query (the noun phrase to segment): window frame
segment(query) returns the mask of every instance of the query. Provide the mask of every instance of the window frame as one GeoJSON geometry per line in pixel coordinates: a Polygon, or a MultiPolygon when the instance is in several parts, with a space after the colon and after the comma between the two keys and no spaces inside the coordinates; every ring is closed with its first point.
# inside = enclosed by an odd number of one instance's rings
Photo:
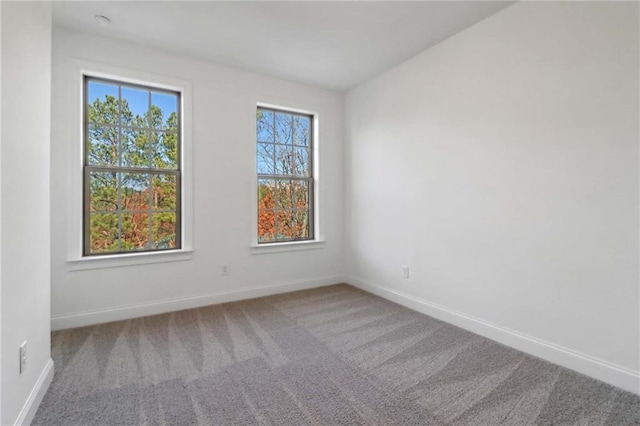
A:
{"type": "MultiPolygon", "coordinates": [[[[83,138],[82,142],[83,164],[83,198],[82,253],[83,257],[109,256],[124,255],[132,253],[152,253],[182,249],[182,148],[183,125],[182,116],[182,93],[178,91],[155,86],[151,84],[132,83],[114,78],[97,77],[92,75],[83,74],[82,107],[82,114],[83,138]],[[93,81],[118,86],[118,101],[122,99],[122,88],[124,87],[144,90],[149,92],[149,109],[152,104],[152,92],[169,94],[178,96],[176,109],[178,122],[177,137],[177,150],[176,169],[163,169],[139,167],[92,165],[89,161],[90,125],[88,117],[89,98],[89,84],[93,81]],[[134,173],[148,175],[149,179],[149,191],[152,187],[151,176],[156,175],[171,175],[175,177],[176,185],[176,207],[175,212],[176,217],[175,234],[176,246],[167,248],[123,251],[120,246],[119,251],[99,253],[91,253],[91,202],[90,177],[92,172],[134,173]]],[[[147,212],[149,216],[149,236],[152,236],[152,214],[159,212],[152,209],[150,202],[147,212]]],[[[132,129],[153,132],[153,127],[139,128],[131,127],[132,129]]],[[[119,116],[116,128],[120,132],[122,128],[119,116]]],[[[126,212],[119,209],[116,212],[119,218],[126,212]]],[[[118,153],[119,159],[121,155],[120,149],[118,153]]],[[[117,189],[120,193],[120,183],[117,189]]],[[[118,241],[122,240],[119,234],[118,241]]]]}
{"type": "MultiPolygon", "coordinates": [[[[307,208],[308,232],[308,238],[278,239],[271,241],[261,241],[258,230],[260,209],[258,201],[256,203],[254,228],[256,233],[255,247],[273,247],[277,246],[306,244],[318,242],[316,231],[316,180],[316,136],[317,114],[310,112],[291,109],[284,107],[262,104],[258,103],[255,107],[255,112],[262,110],[273,112],[275,121],[275,114],[280,113],[295,116],[309,118],[309,142],[307,148],[309,157],[308,176],[284,175],[275,174],[264,174],[258,172],[257,163],[257,152],[259,143],[267,143],[274,146],[274,157],[276,147],[288,145],[271,142],[260,141],[257,136],[257,120],[255,120],[254,135],[255,185],[254,197],[258,200],[258,192],[260,180],[268,179],[274,181],[277,186],[277,181],[304,181],[308,183],[308,194],[309,200],[307,208]]],[[[277,204],[274,200],[274,216],[278,211],[277,204]]],[[[292,140],[291,146],[305,148],[301,145],[295,145],[292,140]]],[[[277,216],[273,226],[277,228],[277,216]]],[[[297,208],[293,208],[293,212],[299,211],[297,208]]]]}
{"type": "Polygon", "coordinates": [[[194,205],[193,182],[194,169],[193,148],[193,85],[191,81],[149,71],[122,67],[92,60],[74,58],[60,65],[65,70],[59,74],[58,84],[68,87],[64,95],[64,104],[68,106],[64,114],[54,114],[52,124],[58,128],[57,132],[62,140],[64,155],[67,159],[67,163],[65,203],[67,207],[64,222],[60,224],[66,228],[66,265],[69,272],[109,268],[114,268],[179,261],[191,261],[195,250],[193,237],[194,205]],[[181,208],[181,249],[176,249],[140,252],[136,251],[96,256],[83,256],[83,173],[84,159],[83,118],[84,76],[120,81],[129,85],[138,84],[181,93],[182,126],[181,131],[181,208]]]}

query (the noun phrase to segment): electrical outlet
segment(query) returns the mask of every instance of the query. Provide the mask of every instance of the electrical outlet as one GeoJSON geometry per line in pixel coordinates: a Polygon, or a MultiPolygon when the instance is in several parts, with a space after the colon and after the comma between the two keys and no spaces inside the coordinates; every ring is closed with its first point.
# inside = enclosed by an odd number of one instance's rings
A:
{"type": "Polygon", "coordinates": [[[402,276],[403,278],[408,279],[410,275],[410,273],[409,266],[402,266],[402,276]]]}
{"type": "Polygon", "coordinates": [[[27,363],[27,343],[25,340],[22,345],[21,344],[19,349],[20,361],[20,366],[19,371],[21,375],[26,369],[27,363]]]}
{"type": "Polygon", "coordinates": [[[223,265],[222,268],[222,275],[225,276],[230,275],[230,266],[228,265],[223,265]]]}

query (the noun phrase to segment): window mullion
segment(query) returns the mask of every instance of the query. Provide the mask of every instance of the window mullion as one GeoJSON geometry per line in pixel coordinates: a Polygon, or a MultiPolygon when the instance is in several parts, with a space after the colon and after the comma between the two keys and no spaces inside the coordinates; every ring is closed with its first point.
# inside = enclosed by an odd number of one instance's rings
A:
{"type": "Polygon", "coordinates": [[[149,187],[148,202],[148,241],[147,246],[150,248],[154,247],[152,228],[152,211],[153,205],[152,207],[153,199],[153,178],[150,173],[148,176],[149,187]]]}
{"type": "MultiPolygon", "coordinates": [[[[122,252],[122,202],[122,173],[116,173],[117,191],[117,207],[118,229],[118,252],[122,252]]],[[[117,119],[118,126],[117,130],[120,138],[122,131],[122,90],[122,86],[119,85],[118,88],[118,121],[117,119]]],[[[118,156],[118,165],[121,166],[122,164],[122,153],[119,149],[118,156]]]]}
{"type": "Polygon", "coordinates": [[[272,114],[273,118],[272,120],[273,128],[272,126],[273,144],[273,168],[274,174],[276,173],[277,169],[277,158],[276,153],[277,149],[276,140],[276,132],[277,132],[275,124],[275,114],[272,114]]]}
{"type": "Polygon", "coordinates": [[[122,197],[122,173],[117,173],[116,175],[118,199],[117,209],[118,225],[118,252],[122,252],[122,213],[123,209],[122,202],[123,204],[122,197]]]}
{"type": "Polygon", "coordinates": [[[135,167],[117,167],[109,166],[91,165],[89,166],[85,166],[89,169],[96,172],[116,172],[146,174],[164,174],[179,175],[180,171],[176,170],[164,169],[154,169],[135,167]]]}
{"type": "Polygon", "coordinates": [[[275,191],[274,204],[274,238],[276,241],[279,239],[278,234],[278,215],[279,209],[278,205],[279,195],[280,179],[275,179],[277,180],[274,180],[275,185],[274,187],[275,191]]]}
{"type": "MultiPolygon", "coordinates": [[[[149,127],[148,134],[148,164],[151,169],[154,165],[154,157],[156,150],[153,129],[152,96],[150,89],[148,92],[148,123],[149,127]]],[[[148,181],[148,207],[147,205],[148,213],[147,224],[148,228],[147,235],[147,248],[153,247],[152,224],[152,190],[153,192],[152,183],[152,174],[147,175],[148,181]]]]}

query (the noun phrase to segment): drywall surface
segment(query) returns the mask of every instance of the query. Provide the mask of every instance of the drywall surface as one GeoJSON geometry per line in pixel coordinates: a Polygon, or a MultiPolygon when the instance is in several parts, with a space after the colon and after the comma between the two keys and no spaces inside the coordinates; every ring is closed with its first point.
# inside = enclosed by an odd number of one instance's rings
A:
{"type": "MultiPolygon", "coordinates": [[[[2,231],[1,218],[0,220],[0,310],[2,305],[2,243],[2,231]]],[[[1,387],[2,379],[2,340],[0,336],[0,422],[2,419],[2,385],[1,387]]],[[[0,165],[2,161],[2,112],[1,114],[2,107],[0,101],[0,165]]],[[[0,52],[0,99],[2,99],[2,56],[0,52]]],[[[0,3],[0,46],[2,46],[2,3],[0,3]]],[[[2,175],[0,171],[0,213],[2,210],[2,175]]],[[[2,329],[2,320],[1,309],[0,312],[0,332],[2,329]]]]}
{"type": "Polygon", "coordinates": [[[1,265],[2,301],[1,309],[2,371],[2,416],[0,424],[13,424],[24,414],[23,408],[32,398],[31,394],[50,358],[50,245],[49,182],[50,154],[51,16],[50,3],[6,3],[2,4],[2,120],[1,187],[2,199],[1,222],[1,265]],[[19,347],[25,340],[28,344],[27,369],[19,374],[19,347]]]}
{"type": "MultiPolygon", "coordinates": [[[[1,313],[2,299],[2,243],[2,234],[1,215],[0,218],[0,332],[2,329],[2,317],[1,313]]],[[[2,385],[1,387],[2,379],[2,340],[0,336],[0,422],[2,419],[2,385]]],[[[2,107],[0,101],[0,165],[2,161],[2,107]]],[[[0,52],[0,99],[2,99],[2,56],[0,52]]],[[[0,46],[2,46],[2,3],[0,3],[0,46]]],[[[2,210],[2,175],[0,171],[0,213],[2,210]]]]}
{"type": "Polygon", "coordinates": [[[346,101],[346,184],[347,274],[355,279],[408,295],[621,368],[636,375],[640,369],[638,245],[639,191],[638,4],[617,2],[519,2],[349,92],[346,101]],[[401,265],[410,265],[410,279],[401,278],[401,265]]]}
{"type": "Polygon", "coordinates": [[[218,295],[250,290],[259,295],[261,289],[287,284],[327,282],[342,274],[343,138],[343,94],[257,75],[124,42],[54,28],[52,86],[52,288],[52,314],[55,324],[58,319],[78,315],[89,317],[98,312],[102,321],[115,309],[128,315],[146,314],[178,302],[183,307],[218,299],[218,295]],[[73,255],[69,255],[70,235],[82,225],[69,215],[68,206],[78,204],[78,195],[73,189],[82,176],[74,155],[82,143],[78,110],[81,78],[77,68],[88,63],[117,67],[190,83],[192,93],[191,110],[193,161],[190,167],[193,178],[190,197],[193,201],[193,252],[190,260],[90,270],[72,270],[73,255]],[[319,119],[318,203],[321,238],[326,242],[322,248],[255,255],[251,247],[256,226],[255,196],[255,111],[258,101],[317,112],[319,119]],[[230,275],[222,276],[222,265],[230,265],[230,275]]]}

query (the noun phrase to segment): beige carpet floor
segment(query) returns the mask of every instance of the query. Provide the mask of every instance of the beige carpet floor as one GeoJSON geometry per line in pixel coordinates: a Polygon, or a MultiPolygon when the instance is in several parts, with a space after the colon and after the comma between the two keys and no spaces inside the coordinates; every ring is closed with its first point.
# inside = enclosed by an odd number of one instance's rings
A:
{"type": "Polygon", "coordinates": [[[57,374],[34,419],[34,425],[189,424],[248,425],[503,425],[619,425],[640,424],[640,397],[512,349],[346,285],[328,287],[56,332],[52,336],[52,351],[57,374]]]}

